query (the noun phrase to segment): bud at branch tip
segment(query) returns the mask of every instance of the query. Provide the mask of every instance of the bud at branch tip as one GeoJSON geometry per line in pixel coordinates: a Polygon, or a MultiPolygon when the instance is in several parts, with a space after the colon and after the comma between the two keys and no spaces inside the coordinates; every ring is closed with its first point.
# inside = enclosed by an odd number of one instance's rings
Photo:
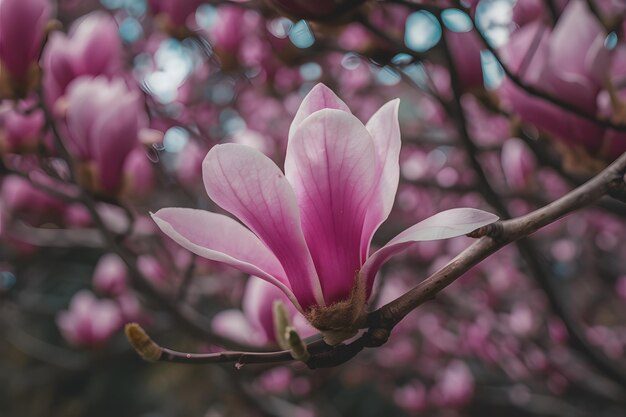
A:
{"type": "Polygon", "coordinates": [[[163,350],[151,339],[140,325],[136,323],[129,323],[125,325],[124,331],[128,340],[135,350],[144,360],[151,362],[155,362],[159,360],[163,350]]]}

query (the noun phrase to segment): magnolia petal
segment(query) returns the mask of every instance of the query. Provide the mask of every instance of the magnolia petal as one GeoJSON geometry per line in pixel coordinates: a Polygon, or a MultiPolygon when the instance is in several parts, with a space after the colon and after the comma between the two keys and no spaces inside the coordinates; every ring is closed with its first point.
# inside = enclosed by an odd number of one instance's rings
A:
{"type": "Polygon", "coordinates": [[[470,208],[456,208],[438,213],[406,229],[377,251],[366,261],[362,269],[362,273],[366,280],[367,284],[368,295],[370,294],[376,274],[382,264],[392,256],[404,250],[415,242],[445,239],[465,235],[479,228],[499,220],[498,216],[481,210],[470,208]]]}
{"type": "Polygon", "coordinates": [[[400,132],[398,118],[399,98],[390,101],[381,107],[369,120],[366,127],[372,136],[379,166],[379,181],[368,209],[361,244],[361,252],[362,260],[367,258],[370,243],[375,232],[378,228],[388,217],[394,202],[399,180],[399,157],[401,145],[400,132]]]}
{"type": "Polygon", "coordinates": [[[371,136],[362,123],[350,113],[334,109],[324,109],[315,113],[302,122],[291,138],[285,161],[285,174],[294,188],[302,219],[302,229],[320,280],[326,304],[348,298],[354,284],[356,274],[361,265],[360,245],[366,214],[378,179],[376,171],[376,153],[371,136]]]}
{"type": "MultiPolygon", "coordinates": [[[[266,156],[251,147],[235,144],[215,145],[208,153],[203,163],[203,175],[205,187],[210,198],[223,208],[237,217],[257,235],[273,253],[282,265],[294,293],[303,308],[323,302],[321,290],[315,269],[302,232],[296,199],[290,184],[277,166],[266,156]]],[[[227,234],[222,238],[231,239],[227,234]]]]}
{"type": "Polygon", "coordinates": [[[284,270],[272,252],[250,231],[234,220],[226,216],[202,210],[186,208],[165,208],[153,213],[152,217],[162,232],[188,250],[207,259],[227,264],[243,272],[257,276],[277,286],[291,299],[294,304],[298,305],[287,281],[284,270]]]}
{"type": "Polygon", "coordinates": [[[253,276],[251,276],[247,282],[242,302],[242,309],[249,322],[252,324],[266,335],[267,340],[275,342],[276,338],[274,323],[273,305],[275,301],[282,301],[291,314],[297,313],[291,303],[284,294],[279,289],[265,281],[253,276]]]}
{"type": "Polygon", "coordinates": [[[138,144],[137,138],[140,125],[139,117],[141,113],[137,94],[125,91],[119,98],[115,107],[107,112],[103,112],[93,125],[91,134],[93,151],[100,178],[100,185],[104,191],[112,192],[119,188],[123,173],[123,167],[128,155],[138,144]]]}
{"type": "Polygon", "coordinates": [[[307,117],[316,112],[323,109],[338,109],[350,113],[350,110],[346,104],[329,88],[322,83],[318,83],[307,95],[303,100],[291,124],[288,137],[291,138],[294,132],[307,117]]]}
{"type": "Polygon", "coordinates": [[[80,159],[89,159],[93,158],[93,144],[91,140],[94,122],[97,120],[102,110],[111,107],[113,101],[107,103],[109,88],[109,84],[104,78],[100,77],[95,78],[84,76],[74,80],[68,88],[66,96],[67,100],[67,109],[66,120],[68,132],[66,146],[69,146],[71,152],[80,159]]]}
{"type": "Polygon", "coordinates": [[[122,47],[119,35],[119,30],[115,20],[110,14],[102,11],[94,11],[84,16],[73,24],[70,33],[70,38],[72,43],[72,47],[80,57],[80,72],[86,74],[114,74],[113,70],[119,70],[121,53],[122,47]]]}
{"type": "Polygon", "coordinates": [[[212,331],[218,335],[245,345],[256,346],[263,346],[269,341],[265,333],[252,324],[241,310],[235,309],[229,309],[221,311],[215,315],[211,322],[212,331]]]}
{"type": "Polygon", "coordinates": [[[50,4],[45,0],[5,0],[0,2],[0,57],[5,69],[18,79],[23,79],[26,75],[29,66],[36,61],[44,35],[46,22],[50,14],[50,4]]]}

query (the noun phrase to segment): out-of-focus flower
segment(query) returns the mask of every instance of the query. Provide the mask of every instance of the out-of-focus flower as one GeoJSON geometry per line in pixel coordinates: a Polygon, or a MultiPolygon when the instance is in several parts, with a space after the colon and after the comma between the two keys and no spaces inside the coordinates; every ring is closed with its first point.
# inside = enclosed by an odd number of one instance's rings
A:
{"type": "Polygon", "coordinates": [[[259,346],[277,342],[277,338],[273,314],[273,304],[277,301],[283,302],[287,308],[289,318],[301,337],[307,337],[312,335],[316,332],[288,300],[285,294],[275,286],[256,277],[250,277],[246,285],[242,303],[242,309],[232,309],[223,311],[216,315],[212,322],[213,329],[219,334],[242,343],[255,346],[259,346]]]}
{"type": "Polygon", "coordinates": [[[104,76],[94,78],[87,76],[74,80],[68,88],[66,119],[67,135],[64,136],[68,148],[77,159],[84,163],[81,180],[85,185],[98,192],[113,194],[119,191],[123,177],[123,167],[128,155],[138,144],[139,129],[146,126],[146,116],[142,107],[140,94],[136,91],[130,90],[122,79],[107,80],[104,76]]]}
{"type": "Polygon", "coordinates": [[[0,97],[22,97],[35,86],[39,79],[39,69],[37,62],[45,30],[45,26],[50,15],[50,3],[46,0],[0,0],[0,97]]]}
{"type": "Polygon", "coordinates": [[[96,347],[101,345],[107,341],[113,334],[121,328],[122,322],[122,316],[118,306],[113,300],[98,300],[89,290],[83,290],[74,295],[70,303],[69,309],[60,312],[57,316],[57,324],[64,338],[72,345],[90,347],[96,347]]]}
{"type": "Polygon", "coordinates": [[[461,361],[455,360],[448,365],[442,372],[437,381],[430,394],[430,399],[436,404],[440,406],[454,408],[463,406],[470,402],[473,397],[474,391],[474,379],[467,365],[461,361]]]}
{"type": "Polygon", "coordinates": [[[536,164],[534,156],[529,148],[521,139],[511,138],[504,143],[501,154],[501,163],[505,176],[507,182],[510,187],[515,190],[524,190],[529,187],[536,164]]]}
{"type": "Polygon", "coordinates": [[[284,366],[282,367],[276,367],[265,372],[257,378],[255,382],[262,391],[272,394],[282,394],[288,391],[294,379],[293,371],[288,367],[284,366]]]}
{"type": "Polygon", "coordinates": [[[234,5],[222,5],[217,10],[216,21],[209,30],[209,36],[213,45],[217,48],[226,51],[236,52],[242,46],[241,41],[245,33],[248,28],[242,26],[244,22],[245,9],[234,5]]]}
{"type": "Polygon", "coordinates": [[[44,115],[42,111],[38,110],[28,113],[24,113],[14,110],[8,110],[4,112],[0,112],[0,154],[5,153],[25,153],[35,151],[37,146],[40,142],[44,121],[44,115]]]}
{"type": "Polygon", "coordinates": [[[31,224],[37,226],[43,223],[53,221],[58,221],[62,216],[65,205],[64,202],[39,189],[35,188],[28,180],[11,174],[3,179],[0,194],[0,200],[2,200],[2,213],[12,218],[18,218],[31,224]]]}
{"type": "Polygon", "coordinates": [[[200,4],[202,4],[202,0],[149,0],[148,3],[153,14],[157,16],[160,20],[161,25],[163,29],[173,36],[183,37],[191,32],[186,28],[187,18],[194,13],[200,4]]]}
{"type": "Polygon", "coordinates": [[[125,161],[123,168],[124,185],[123,194],[129,197],[134,198],[146,196],[153,188],[155,180],[155,176],[153,166],[154,165],[148,157],[144,148],[134,148],[128,155],[125,161]]]}
{"type": "Polygon", "coordinates": [[[101,257],[95,269],[92,280],[93,286],[96,290],[109,295],[119,296],[127,291],[128,271],[126,265],[118,255],[110,253],[101,257]]]}
{"type": "Polygon", "coordinates": [[[361,5],[366,0],[320,0],[313,2],[309,0],[265,0],[269,5],[281,13],[291,17],[299,19],[320,20],[336,19],[345,13],[361,5]]]}
{"type": "Polygon", "coordinates": [[[249,129],[244,129],[237,132],[233,135],[231,139],[232,143],[235,143],[248,146],[256,149],[260,152],[269,156],[273,154],[273,149],[275,145],[271,140],[264,135],[256,131],[249,129]]]}
{"type": "MultiPolygon", "coordinates": [[[[366,29],[360,23],[351,23],[346,25],[338,39],[339,45],[346,49],[359,53],[381,63],[388,63],[398,52],[388,43],[366,29]]],[[[393,37],[401,37],[403,36],[407,18],[410,14],[410,10],[404,7],[386,4],[384,7],[371,2],[373,9],[368,13],[368,18],[373,26],[393,37]]]]}
{"type": "Polygon", "coordinates": [[[393,100],[381,107],[365,125],[352,115],[345,103],[324,85],[318,84],[303,101],[291,126],[284,173],[266,156],[251,148],[235,144],[217,145],[208,152],[203,165],[204,182],[209,197],[223,208],[239,218],[247,228],[226,216],[206,211],[182,208],[165,208],[152,215],[161,230],[184,247],[201,256],[226,263],[242,271],[259,277],[279,287],[316,328],[324,330],[328,341],[336,343],[354,334],[363,315],[378,270],[385,261],[417,241],[442,239],[463,235],[498,219],[495,215],[476,209],[453,209],[435,215],[402,232],[382,248],[370,255],[369,249],[372,236],[391,211],[399,179],[400,131],[397,116],[399,100],[393,100]]]}
{"type": "Polygon", "coordinates": [[[67,35],[60,32],[55,32],[51,34],[43,53],[42,62],[44,73],[43,81],[46,100],[50,106],[54,105],[58,98],[64,95],[69,84],[76,78],[83,75],[89,75],[93,76],[104,75],[110,77],[118,73],[121,69],[121,43],[118,33],[118,28],[113,17],[102,11],[97,11],[86,15],[73,23],[67,35]]]}
{"type": "Polygon", "coordinates": [[[427,392],[425,386],[419,381],[414,381],[401,387],[396,388],[393,395],[394,400],[397,405],[407,410],[407,411],[415,413],[423,411],[427,408],[427,392]]]}
{"type": "Polygon", "coordinates": [[[200,184],[202,176],[202,162],[206,153],[195,141],[189,141],[178,155],[175,163],[176,173],[176,177],[181,184],[187,187],[191,187],[197,184],[200,184]]]}
{"type": "Polygon", "coordinates": [[[157,286],[161,286],[165,285],[168,281],[168,272],[166,268],[160,263],[158,259],[153,256],[149,255],[140,255],[137,260],[137,266],[139,271],[153,284],[157,286]]]}
{"type": "MultiPolygon", "coordinates": [[[[530,23],[514,33],[502,52],[505,59],[511,70],[527,83],[557,98],[570,103],[591,116],[595,116],[597,112],[597,96],[602,86],[602,82],[609,68],[610,51],[604,47],[605,34],[596,19],[591,15],[582,1],[576,0],[568,4],[553,30],[540,21],[530,23]]],[[[510,80],[506,80],[500,89],[500,93],[506,104],[518,114],[522,121],[531,123],[553,135],[568,146],[574,148],[583,148],[592,154],[601,151],[603,130],[598,124],[578,116],[544,100],[533,97],[515,85],[510,80]]]]}

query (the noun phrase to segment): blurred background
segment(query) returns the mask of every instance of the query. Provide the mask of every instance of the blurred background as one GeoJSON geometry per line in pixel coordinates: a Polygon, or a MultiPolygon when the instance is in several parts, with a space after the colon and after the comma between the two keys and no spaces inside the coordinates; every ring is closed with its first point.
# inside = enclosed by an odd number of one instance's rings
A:
{"type": "MultiPolygon", "coordinates": [[[[400,183],[391,215],[373,238],[379,248],[403,229],[437,212],[454,207],[480,207],[504,218],[522,215],[551,202],[591,178],[626,150],[626,84],[625,3],[621,0],[350,1],[336,0],[203,1],[199,0],[0,0],[0,415],[9,417],[190,416],[513,416],[626,416],[626,204],[608,197],[491,256],[403,320],[383,347],[365,350],[345,364],[329,369],[309,370],[304,363],[191,365],[143,362],[122,333],[125,322],[139,322],[160,345],[187,352],[216,352],[226,349],[277,349],[273,334],[258,319],[270,306],[247,302],[255,291],[252,279],[231,268],[190,254],[159,231],[148,214],[164,207],[189,207],[216,210],[202,186],[201,162],[212,145],[233,142],[254,147],[283,166],[289,127],[303,97],[320,81],[330,87],[364,123],[386,101],[399,97],[402,140],[400,183]]],[[[372,310],[402,295],[466,248],[472,238],[419,243],[384,265],[368,308],[372,310]]]]}

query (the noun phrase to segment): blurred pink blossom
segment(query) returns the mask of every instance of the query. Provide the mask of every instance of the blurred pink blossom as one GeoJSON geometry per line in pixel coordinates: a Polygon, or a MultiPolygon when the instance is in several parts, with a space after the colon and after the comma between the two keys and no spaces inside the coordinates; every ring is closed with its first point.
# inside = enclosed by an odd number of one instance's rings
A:
{"type": "Polygon", "coordinates": [[[255,381],[260,387],[264,391],[271,394],[279,394],[287,392],[293,380],[293,374],[290,368],[286,367],[277,367],[265,372],[255,381]]]}
{"type": "Polygon", "coordinates": [[[111,194],[119,191],[122,184],[124,163],[131,152],[138,144],[139,130],[147,125],[140,94],[128,88],[122,79],[116,78],[111,80],[101,77],[84,76],[73,81],[68,87],[66,119],[67,133],[64,137],[67,147],[78,160],[86,164],[83,182],[88,186],[97,191],[111,194]]]}
{"type": "Polygon", "coordinates": [[[424,384],[417,380],[395,389],[393,397],[396,404],[410,412],[416,413],[424,411],[427,407],[427,392],[424,384]]]}
{"type": "Polygon", "coordinates": [[[443,239],[466,234],[477,228],[497,220],[496,216],[477,209],[455,209],[440,213],[402,232],[382,248],[370,255],[369,248],[372,236],[391,211],[399,178],[400,133],[397,116],[399,101],[394,99],[381,107],[365,125],[352,115],[345,103],[324,85],[318,84],[304,99],[291,125],[284,174],[270,159],[252,148],[235,144],[217,145],[210,150],[203,164],[204,183],[208,194],[216,203],[239,218],[248,228],[223,215],[200,210],[181,208],[163,208],[152,216],[163,232],[187,249],[201,256],[226,263],[240,270],[257,276],[279,287],[302,313],[343,301],[360,313],[371,293],[377,271],[386,260],[417,241],[443,239]]]}
{"type": "Polygon", "coordinates": [[[454,360],[442,371],[435,385],[429,394],[431,401],[435,404],[441,406],[454,408],[461,407],[469,403],[473,397],[474,393],[474,379],[470,370],[466,364],[458,360],[454,360]]]}
{"type": "Polygon", "coordinates": [[[55,221],[61,218],[65,206],[64,202],[33,186],[27,179],[13,175],[3,177],[0,193],[0,199],[2,202],[2,211],[5,216],[15,217],[37,226],[46,221],[55,221]]]}
{"type": "Polygon", "coordinates": [[[246,30],[249,30],[249,26],[244,25],[244,16],[246,12],[244,8],[234,5],[226,5],[217,8],[217,15],[215,23],[209,30],[209,36],[213,44],[216,48],[236,54],[239,48],[243,46],[241,42],[244,36],[246,30]]]}
{"type": "Polygon", "coordinates": [[[32,69],[38,69],[37,64],[41,46],[44,36],[45,26],[50,16],[50,3],[46,0],[0,0],[0,98],[4,95],[5,89],[9,90],[9,97],[16,95],[23,96],[26,91],[19,91],[20,87],[32,87],[33,79],[38,79],[38,72],[32,69]],[[10,94],[11,89],[18,89],[17,94],[10,94]]]}
{"type": "Polygon", "coordinates": [[[126,265],[118,255],[110,253],[102,256],[98,262],[94,271],[92,281],[94,289],[104,294],[118,296],[126,292],[127,288],[128,272],[126,265]]]}
{"type": "Polygon", "coordinates": [[[283,302],[287,308],[292,323],[302,337],[307,337],[317,333],[288,300],[285,294],[276,287],[256,277],[250,277],[246,285],[242,302],[242,310],[232,309],[220,312],[213,319],[212,324],[213,330],[224,336],[243,343],[255,346],[261,346],[270,343],[276,343],[276,331],[274,326],[273,309],[273,302],[278,301],[283,302]]]}
{"type": "MultiPolygon", "coordinates": [[[[503,57],[511,69],[528,84],[571,104],[591,116],[595,116],[597,111],[597,97],[610,62],[610,51],[604,47],[605,34],[600,25],[581,0],[570,1],[553,30],[540,21],[531,22],[514,33],[502,52],[503,57]]],[[[597,124],[574,114],[542,99],[533,97],[516,86],[509,80],[505,80],[500,89],[500,93],[506,104],[518,114],[522,121],[531,123],[555,136],[560,140],[570,146],[581,146],[593,153],[600,151],[602,147],[602,128],[597,124]]]]}
{"type": "Polygon", "coordinates": [[[168,283],[170,276],[165,266],[154,256],[146,254],[147,255],[140,255],[137,260],[137,267],[140,273],[144,275],[146,279],[156,286],[162,286],[168,283]]]}
{"type": "Polygon", "coordinates": [[[55,32],[51,34],[43,53],[42,60],[42,65],[44,72],[44,88],[46,101],[52,108],[59,97],[63,96],[72,80],[82,75],[89,75],[93,76],[104,75],[108,77],[118,74],[121,69],[122,46],[119,38],[117,25],[113,17],[102,11],[96,11],[82,17],[73,23],[67,35],[60,32],[55,32]]]}
{"type": "MultiPolygon", "coordinates": [[[[153,164],[147,155],[145,149],[138,147],[131,150],[126,159],[123,166],[124,188],[124,194],[132,198],[142,197],[148,195],[154,186],[155,180],[155,176],[153,164]]],[[[150,129],[144,129],[138,133],[141,135],[141,133],[150,129]]]]}
{"type": "Polygon", "coordinates": [[[69,309],[60,312],[57,316],[57,324],[63,336],[70,344],[78,346],[95,347],[101,345],[105,342],[116,332],[121,328],[122,322],[122,317],[118,306],[113,300],[103,300],[97,299],[89,290],[82,290],[74,295],[70,303],[69,309]]]}

